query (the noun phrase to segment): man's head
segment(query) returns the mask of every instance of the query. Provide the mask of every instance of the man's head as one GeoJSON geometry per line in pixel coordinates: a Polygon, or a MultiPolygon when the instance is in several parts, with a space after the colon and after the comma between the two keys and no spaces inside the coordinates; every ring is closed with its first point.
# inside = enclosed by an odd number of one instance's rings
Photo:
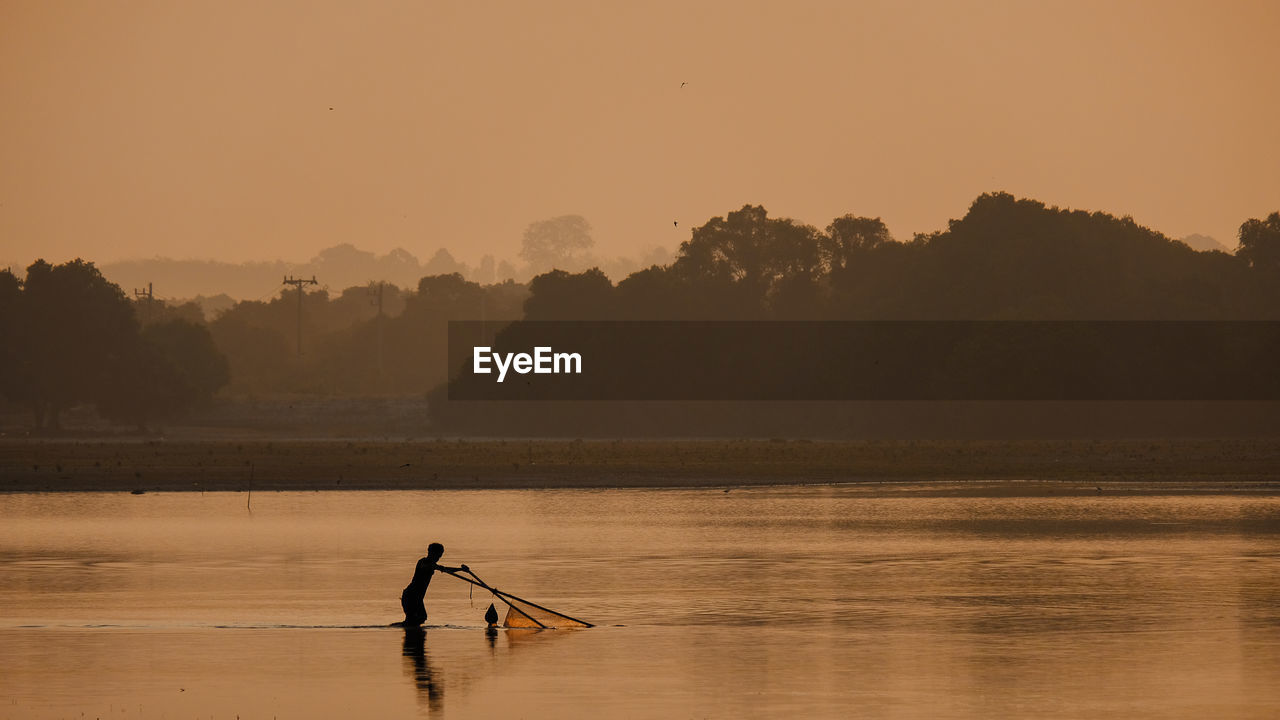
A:
{"type": "Polygon", "coordinates": [[[440,558],[443,555],[444,549],[443,545],[439,543],[432,543],[428,546],[427,557],[434,562],[440,558]]]}

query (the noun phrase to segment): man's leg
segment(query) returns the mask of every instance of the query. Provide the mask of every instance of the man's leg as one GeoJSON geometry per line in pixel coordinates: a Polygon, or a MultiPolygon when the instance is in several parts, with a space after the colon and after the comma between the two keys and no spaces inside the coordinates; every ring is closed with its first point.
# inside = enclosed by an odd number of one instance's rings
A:
{"type": "Polygon", "coordinates": [[[407,597],[402,594],[401,601],[403,610],[405,614],[404,624],[407,626],[412,625],[419,625],[426,621],[426,613],[423,601],[419,599],[407,597]]]}

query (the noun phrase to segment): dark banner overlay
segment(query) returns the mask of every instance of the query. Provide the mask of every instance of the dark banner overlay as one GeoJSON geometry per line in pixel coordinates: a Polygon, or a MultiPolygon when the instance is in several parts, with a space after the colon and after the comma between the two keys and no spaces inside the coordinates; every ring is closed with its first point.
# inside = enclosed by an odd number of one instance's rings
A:
{"type": "Polygon", "coordinates": [[[449,323],[450,400],[632,401],[1280,401],[1280,322],[1120,322],[804,321],[583,321],[491,323],[457,321],[449,323]]]}

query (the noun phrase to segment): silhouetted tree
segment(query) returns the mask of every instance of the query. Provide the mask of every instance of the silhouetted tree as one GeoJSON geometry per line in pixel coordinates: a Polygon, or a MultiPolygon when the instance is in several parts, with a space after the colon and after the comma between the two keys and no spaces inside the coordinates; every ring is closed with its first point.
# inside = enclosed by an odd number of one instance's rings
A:
{"type": "Polygon", "coordinates": [[[149,343],[140,341],[125,352],[112,373],[112,382],[98,389],[95,404],[98,413],[114,423],[132,425],[144,433],[152,419],[173,417],[184,408],[186,392],[176,367],[165,359],[157,347],[149,343]]]}
{"type": "Polygon", "coordinates": [[[14,399],[24,403],[31,409],[37,430],[60,428],[60,412],[75,404],[93,400],[101,388],[109,384],[138,342],[138,325],[129,301],[119,287],[105,280],[94,264],[78,259],[55,267],[41,260],[28,267],[19,310],[20,320],[14,343],[25,359],[23,385],[14,399]]]}
{"type": "Polygon", "coordinates": [[[1280,273],[1280,212],[1273,212],[1263,220],[1251,219],[1242,224],[1239,230],[1239,247],[1236,254],[1253,268],[1270,273],[1280,273]]]}
{"type": "Polygon", "coordinates": [[[524,231],[520,256],[533,274],[555,269],[574,271],[579,269],[582,255],[594,245],[589,224],[586,219],[578,215],[566,215],[532,223],[524,231]]]}
{"type": "Polygon", "coordinates": [[[408,293],[392,284],[384,282],[380,288],[376,282],[347,288],[336,297],[331,298],[328,304],[313,309],[323,315],[323,321],[318,324],[329,332],[342,329],[374,319],[378,311],[378,297],[380,292],[383,312],[385,317],[393,317],[399,315],[404,309],[408,293]]]}
{"type": "Polygon", "coordinates": [[[383,280],[399,286],[410,286],[422,275],[420,263],[416,256],[404,249],[397,247],[379,259],[379,274],[371,277],[372,279],[383,280]]]}
{"type": "Polygon", "coordinates": [[[691,283],[721,297],[715,304],[738,309],[735,317],[764,317],[770,304],[791,305],[790,301],[773,302],[776,294],[812,296],[812,290],[803,286],[814,283],[821,272],[820,233],[813,227],[796,223],[789,219],[770,219],[764,207],[748,205],[723,217],[716,217],[693,231],[691,239],[682,244],[673,268],[691,283]]]}
{"type": "Polygon", "coordinates": [[[447,249],[440,248],[423,267],[423,274],[428,276],[456,274],[464,275],[468,274],[468,268],[463,264],[457,261],[447,249]]]}
{"type": "Polygon", "coordinates": [[[377,258],[374,253],[362,250],[349,243],[344,243],[322,250],[310,263],[310,271],[331,282],[341,277],[357,276],[374,277],[379,275],[377,258]]]}
{"type": "Polygon", "coordinates": [[[205,320],[203,309],[197,301],[190,301],[175,303],[159,299],[147,298],[135,298],[133,301],[136,315],[141,325],[147,326],[179,319],[198,324],[203,324],[205,320]]]}
{"type": "MultiPolygon", "coordinates": [[[[1242,225],[1239,253],[1197,252],[1127,218],[1058,208],[1003,193],[979,195],[965,213],[941,230],[896,243],[881,220],[844,214],[820,230],[749,205],[694,229],[673,260],[654,252],[651,263],[613,283],[629,262],[622,259],[586,271],[591,228],[577,215],[534,223],[526,233],[524,260],[544,267],[528,286],[510,281],[482,286],[458,271],[420,277],[418,260],[402,250],[379,259],[348,245],[330,249],[316,259],[335,275],[322,278],[332,284],[354,264],[374,273],[413,273],[409,290],[384,288],[385,317],[380,325],[368,288],[362,284],[338,294],[313,291],[304,296],[304,357],[295,353],[296,297],[290,292],[267,302],[238,302],[210,321],[208,334],[227,359],[234,393],[420,393],[445,378],[445,332],[448,320],[487,320],[496,334],[506,320],[528,319],[1196,319],[1275,318],[1280,312],[1280,212],[1242,225]]],[[[32,266],[25,281],[0,271],[0,391],[31,409],[39,426],[56,427],[58,410],[91,399],[111,418],[144,424],[180,413],[192,403],[191,359],[176,358],[173,349],[200,346],[189,329],[201,319],[196,305],[150,304],[139,335],[134,304],[86,262],[32,266]]],[[[1012,343],[995,336],[975,339],[953,358],[958,368],[1010,363],[1010,383],[1035,383],[1039,368],[1018,366],[1012,343]]],[[[516,273],[509,263],[486,259],[480,269],[500,279],[516,273]]],[[[443,250],[427,265],[465,270],[443,250]]],[[[1062,336],[1063,356],[1088,338],[1062,336]]],[[[277,285],[281,273],[275,270],[256,294],[277,285]]],[[[208,397],[214,383],[204,383],[194,397],[208,397]]]]}
{"type": "Polygon", "coordinates": [[[1231,251],[1214,238],[1203,234],[1194,233],[1180,238],[1178,241],[1200,252],[1219,252],[1228,253],[1231,251]]]}
{"type": "Polygon", "coordinates": [[[151,422],[172,420],[208,402],[229,380],[229,362],[217,349],[207,328],[202,325],[176,319],[149,325],[142,331],[139,343],[128,351],[125,362],[115,373],[111,383],[100,390],[96,404],[99,413],[115,422],[131,424],[145,432],[151,422]]]}
{"type": "Polygon", "coordinates": [[[176,319],[148,326],[142,330],[142,340],[158,350],[161,357],[174,367],[184,387],[188,389],[191,407],[197,407],[205,403],[229,381],[229,367],[227,359],[219,352],[207,327],[203,325],[182,319],[176,319]]]}
{"type": "Polygon", "coordinates": [[[506,283],[485,287],[466,280],[459,274],[422,277],[415,293],[407,299],[404,312],[386,325],[386,339],[391,350],[386,358],[390,385],[404,392],[424,392],[443,382],[447,375],[447,325],[450,320],[483,320],[494,323],[495,332],[501,323],[520,318],[520,305],[525,297],[522,286],[506,283]]]}
{"type": "Polygon", "coordinates": [[[498,263],[495,272],[495,279],[499,282],[511,281],[515,279],[517,274],[517,270],[513,264],[507,260],[503,260],[498,263]]]}
{"type": "Polygon", "coordinates": [[[617,311],[619,319],[633,320],[690,319],[698,317],[700,308],[692,303],[692,285],[669,266],[655,265],[631,274],[617,284],[615,294],[617,311]]]}
{"type": "Polygon", "coordinates": [[[297,390],[297,370],[292,338],[283,330],[264,321],[265,303],[239,303],[210,323],[209,328],[217,347],[228,359],[233,389],[238,392],[265,393],[297,390]]]}
{"type": "Polygon", "coordinates": [[[478,319],[482,310],[484,290],[478,283],[467,281],[460,273],[447,274],[422,277],[419,282],[416,294],[407,301],[405,312],[416,317],[431,317],[445,320],[452,319],[478,319]]]}
{"type": "Polygon", "coordinates": [[[1205,319],[1223,314],[1222,293],[1231,293],[1229,279],[1205,271],[1215,260],[1212,253],[1199,253],[1127,218],[1118,218],[1104,213],[1064,210],[1002,192],[977,197],[963,218],[950,221],[946,230],[917,238],[905,264],[888,273],[874,268],[864,292],[881,299],[890,318],[955,319],[1205,319]],[[1206,285],[1189,296],[1183,291],[1198,284],[1206,285]]]}
{"type": "Polygon", "coordinates": [[[572,274],[559,269],[534,277],[530,283],[530,297],[524,302],[524,318],[530,320],[601,320],[615,317],[614,288],[608,277],[597,267],[580,273],[572,274]]]}
{"type": "Polygon", "coordinates": [[[0,395],[17,400],[22,396],[22,388],[26,384],[25,371],[18,343],[22,300],[22,281],[8,269],[0,270],[0,395]]]}
{"type": "Polygon", "coordinates": [[[490,254],[486,254],[482,257],[474,276],[475,281],[483,285],[490,285],[497,281],[494,256],[490,254]]]}
{"type": "Polygon", "coordinates": [[[206,322],[215,319],[235,305],[237,301],[225,292],[210,296],[198,295],[190,301],[200,308],[202,315],[202,320],[206,322]]]}
{"type": "Polygon", "coordinates": [[[847,214],[833,220],[826,229],[826,234],[820,240],[823,259],[832,273],[836,273],[844,270],[856,263],[858,258],[892,240],[890,233],[880,218],[867,218],[847,214]]]}

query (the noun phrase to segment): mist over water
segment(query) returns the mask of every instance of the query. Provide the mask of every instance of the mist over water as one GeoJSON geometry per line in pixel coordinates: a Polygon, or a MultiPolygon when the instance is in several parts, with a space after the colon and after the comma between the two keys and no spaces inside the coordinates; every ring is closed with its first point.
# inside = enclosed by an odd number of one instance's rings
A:
{"type": "Polygon", "coordinates": [[[1280,499],[1268,496],[947,497],[933,490],[888,485],[875,488],[836,487],[670,490],[257,493],[248,510],[242,493],[7,495],[0,498],[0,641],[7,657],[0,681],[0,717],[188,717],[506,716],[543,717],[615,716],[1130,717],[1275,716],[1280,699],[1280,499]],[[398,595],[428,541],[445,543],[444,563],[467,563],[492,585],[601,625],[581,631],[484,631],[482,616],[492,598],[438,574],[427,593],[428,627],[422,639],[382,625],[400,619],[398,595]]]}

